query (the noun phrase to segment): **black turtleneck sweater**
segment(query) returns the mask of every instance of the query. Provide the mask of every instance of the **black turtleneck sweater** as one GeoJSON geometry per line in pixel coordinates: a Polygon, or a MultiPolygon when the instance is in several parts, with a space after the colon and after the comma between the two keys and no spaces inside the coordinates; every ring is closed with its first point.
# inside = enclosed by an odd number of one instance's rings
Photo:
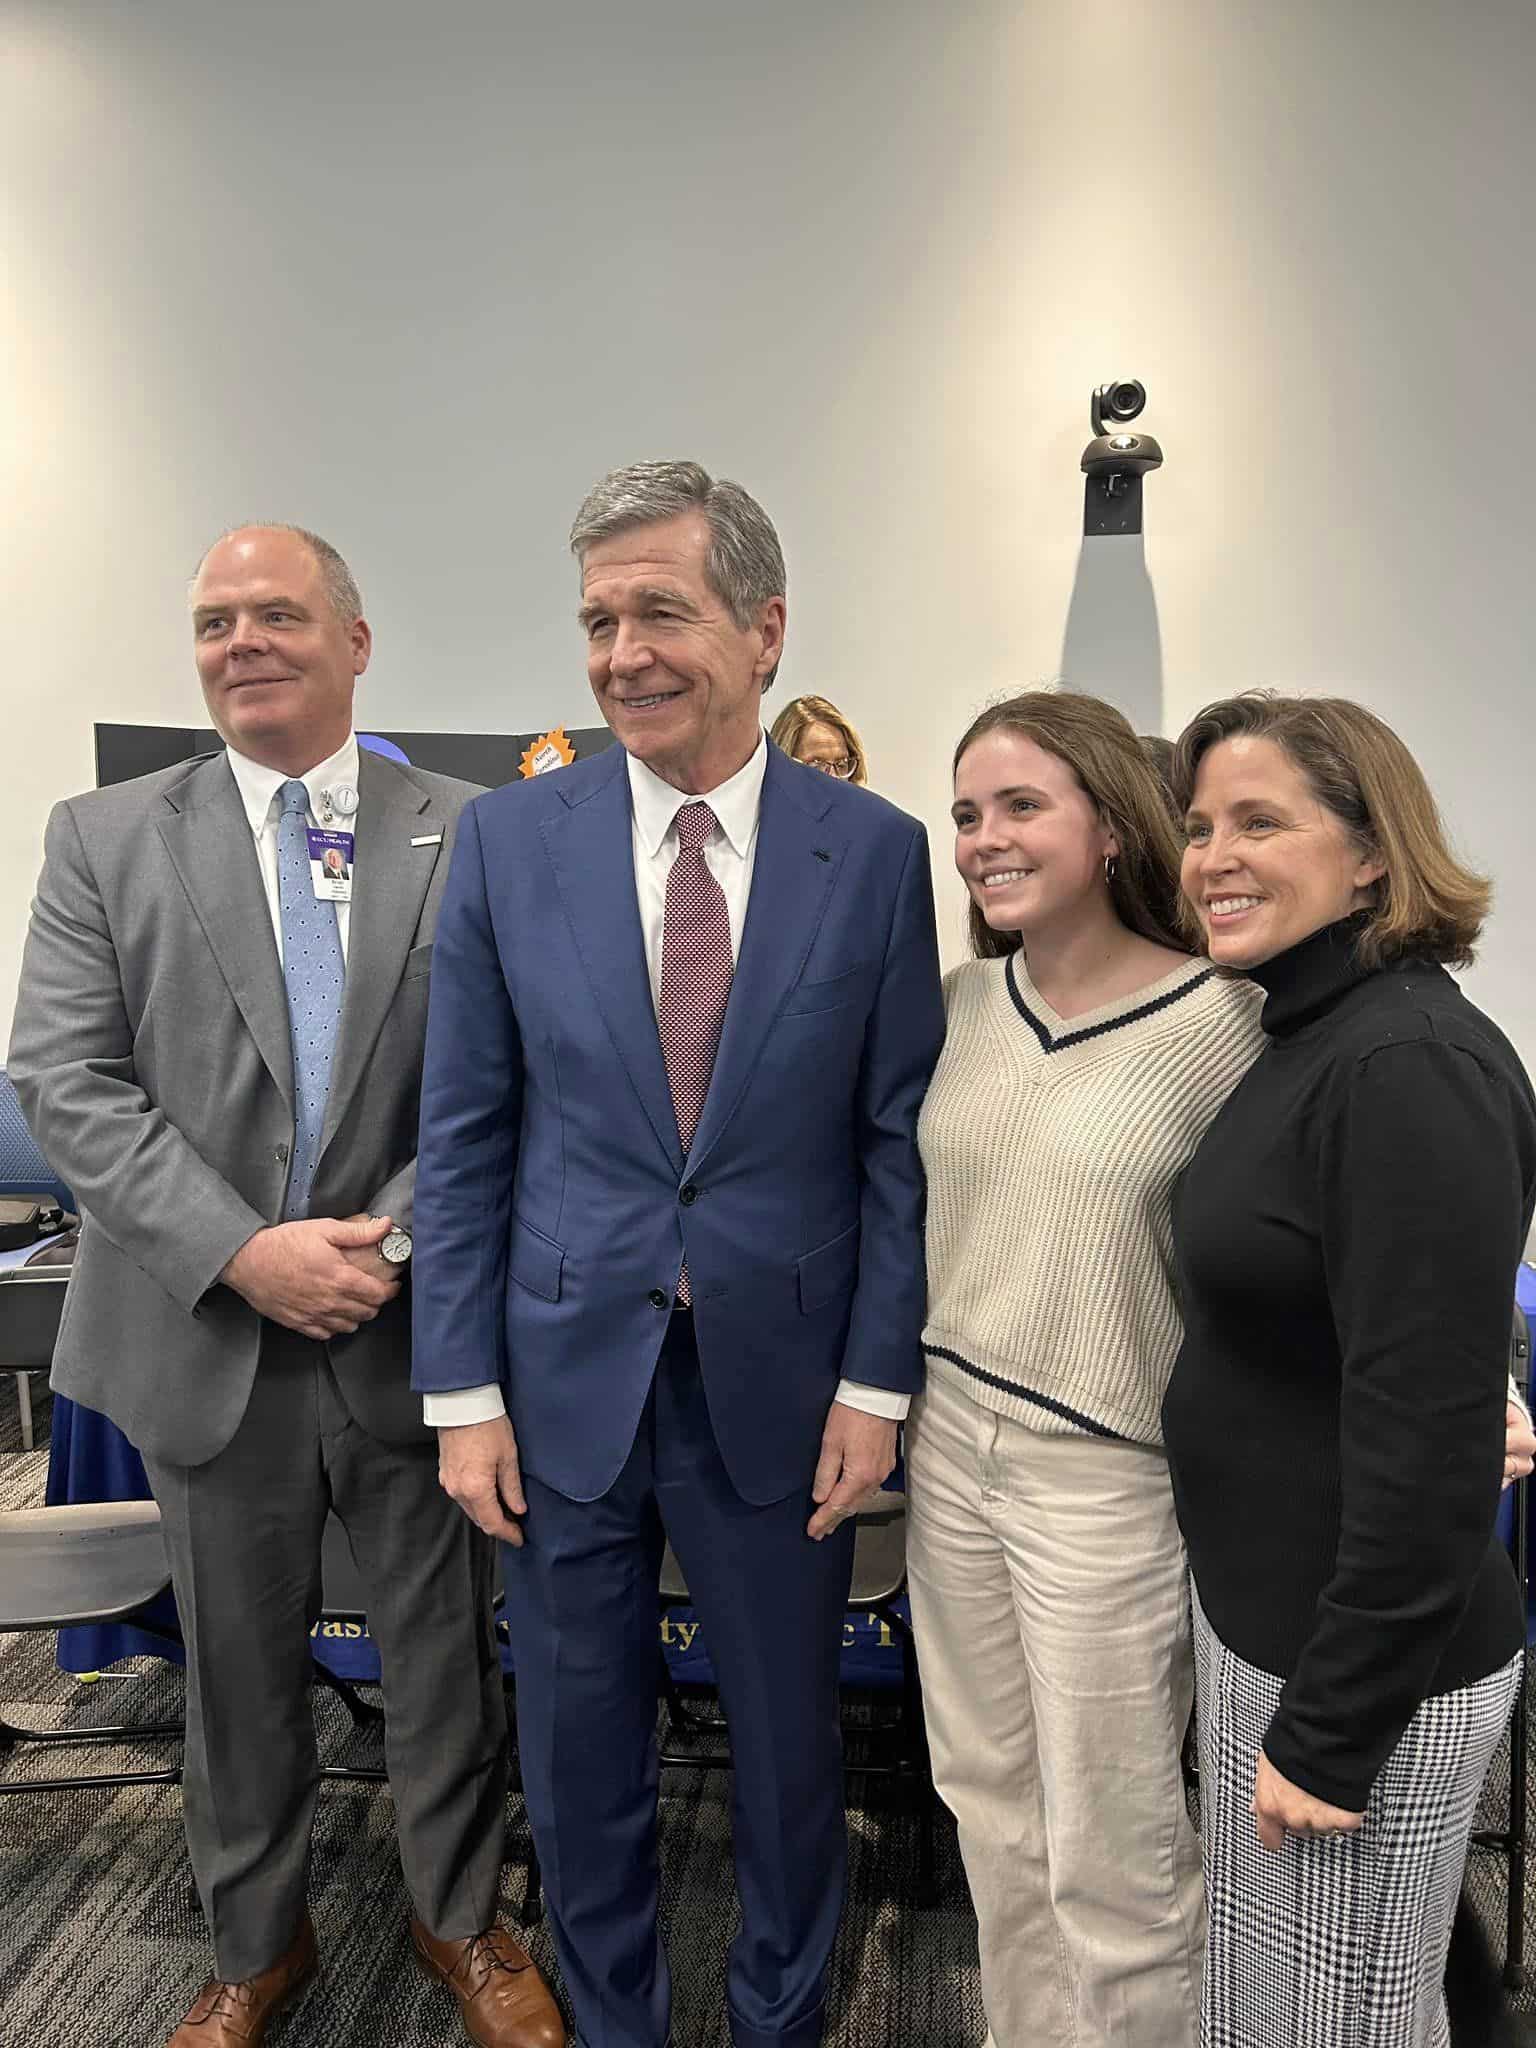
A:
{"type": "Polygon", "coordinates": [[[1536,1198],[1536,1097],[1512,1046],[1437,964],[1413,959],[1368,973],[1354,959],[1354,920],[1323,930],[1252,972],[1265,991],[1266,1047],[1210,1126],[1174,1194],[1174,1232],[1185,1333],[1162,1410],[1176,1501],[1200,1600],[1219,1639],[1246,1661],[1287,1681],[1263,1747],[1277,1770],[1317,1798],[1362,1811],[1375,1778],[1423,1699],[1485,1677],[1520,1649],[1525,1627],[1512,1566],[1492,1535],[1499,1500],[1514,1277],[1536,1198]]]}

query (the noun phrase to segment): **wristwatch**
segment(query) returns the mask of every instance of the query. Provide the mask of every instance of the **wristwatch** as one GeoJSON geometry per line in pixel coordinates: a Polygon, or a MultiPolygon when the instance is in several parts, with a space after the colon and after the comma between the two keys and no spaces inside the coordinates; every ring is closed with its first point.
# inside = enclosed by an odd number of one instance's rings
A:
{"type": "Polygon", "coordinates": [[[412,1257],[413,1241],[411,1233],[404,1229],[397,1227],[390,1230],[381,1241],[378,1248],[381,1258],[393,1267],[400,1268],[406,1266],[412,1257]]]}

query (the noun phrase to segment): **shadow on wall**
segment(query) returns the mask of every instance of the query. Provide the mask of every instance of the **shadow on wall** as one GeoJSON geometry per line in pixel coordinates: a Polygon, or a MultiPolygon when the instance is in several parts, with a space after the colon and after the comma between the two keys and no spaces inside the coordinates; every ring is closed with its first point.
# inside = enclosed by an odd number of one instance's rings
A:
{"type": "Polygon", "coordinates": [[[1120,709],[1139,733],[1162,733],[1164,716],[1160,629],[1155,595],[1146,567],[1143,535],[1086,536],[1082,542],[1062,644],[1059,673],[1066,687],[1103,698],[1120,709]]]}

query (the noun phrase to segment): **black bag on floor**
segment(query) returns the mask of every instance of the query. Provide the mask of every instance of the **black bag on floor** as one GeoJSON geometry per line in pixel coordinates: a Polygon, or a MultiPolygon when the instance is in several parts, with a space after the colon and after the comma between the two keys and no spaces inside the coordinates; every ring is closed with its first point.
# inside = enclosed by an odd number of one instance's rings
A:
{"type": "Polygon", "coordinates": [[[56,1232],[63,1227],[64,1211],[56,1200],[45,1194],[23,1193],[19,1195],[0,1197],[0,1252],[20,1249],[56,1232]]]}

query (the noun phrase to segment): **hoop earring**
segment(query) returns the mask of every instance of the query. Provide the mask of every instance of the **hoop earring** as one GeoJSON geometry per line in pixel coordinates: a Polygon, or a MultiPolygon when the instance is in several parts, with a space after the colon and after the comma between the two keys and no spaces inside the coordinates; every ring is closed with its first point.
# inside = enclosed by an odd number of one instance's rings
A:
{"type": "Polygon", "coordinates": [[[1113,856],[1106,855],[1104,862],[1104,878],[1107,887],[1112,887],[1115,874],[1117,870],[1117,863],[1113,856]]]}

